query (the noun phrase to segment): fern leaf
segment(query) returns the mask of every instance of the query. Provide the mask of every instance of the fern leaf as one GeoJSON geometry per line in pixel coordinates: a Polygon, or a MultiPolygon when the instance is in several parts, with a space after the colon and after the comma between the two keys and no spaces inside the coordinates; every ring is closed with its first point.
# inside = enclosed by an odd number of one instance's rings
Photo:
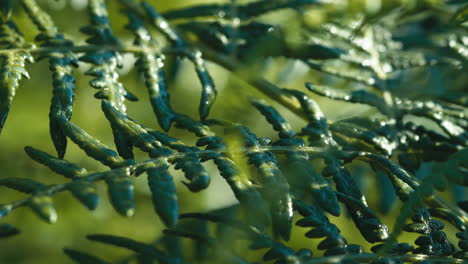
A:
{"type": "MultiPolygon", "coordinates": [[[[151,157],[160,156],[161,147],[161,143],[154,138],[150,133],[137,123],[128,118],[125,114],[121,112],[116,108],[109,101],[105,100],[102,103],[102,108],[104,112],[112,127],[116,130],[120,131],[131,144],[136,146],[142,150],[149,153],[151,157]]],[[[166,150],[166,152],[170,153],[170,150],[166,150]]]]}
{"type": "Polygon", "coordinates": [[[182,142],[174,138],[172,138],[161,132],[155,131],[149,131],[149,133],[155,137],[159,141],[163,144],[178,151],[181,154],[180,157],[176,157],[173,162],[177,165],[175,165],[175,169],[180,169],[184,172],[185,178],[189,180],[189,182],[181,182],[185,185],[193,192],[197,192],[207,188],[209,185],[211,180],[203,165],[201,163],[201,157],[196,153],[202,151],[196,147],[191,147],[186,145],[182,142]]]}
{"type": "Polygon", "coordinates": [[[204,61],[202,58],[202,53],[199,51],[195,51],[188,56],[188,57],[193,63],[199,79],[201,83],[202,87],[202,91],[201,100],[199,106],[199,114],[201,119],[203,120],[207,118],[210,110],[215,100],[217,93],[214,82],[206,68],[204,61]]]}
{"type": "MultiPolygon", "coordinates": [[[[325,210],[336,216],[340,215],[340,209],[337,198],[333,189],[330,187],[328,182],[319,174],[315,172],[308,160],[309,158],[307,153],[299,151],[296,152],[290,151],[286,153],[287,159],[286,167],[290,173],[288,175],[292,186],[298,189],[303,189],[311,194],[313,199],[325,210]]],[[[278,133],[281,139],[275,144],[285,146],[292,146],[299,149],[305,145],[302,139],[295,137],[295,133],[288,122],[272,107],[258,100],[253,102],[254,106],[257,108],[278,133]]]]}
{"type": "Polygon", "coordinates": [[[127,162],[118,156],[116,152],[110,149],[106,146],[88,134],[83,130],[62,116],[60,124],[66,135],[90,156],[108,166],[113,167],[117,167],[122,166],[127,163],[127,162]]]}
{"type": "Polygon", "coordinates": [[[179,215],[179,209],[176,192],[175,186],[171,175],[169,174],[167,165],[164,165],[153,168],[149,168],[147,171],[148,179],[148,184],[151,190],[154,207],[157,213],[168,227],[173,227],[176,225],[179,215]]]}
{"type": "Polygon", "coordinates": [[[103,243],[125,248],[129,249],[138,253],[149,256],[157,260],[162,263],[167,263],[170,261],[164,252],[161,251],[152,246],[130,239],[123,237],[116,236],[110,235],[105,235],[97,234],[95,235],[89,235],[86,237],[90,240],[103,243]]]}
{"type": "MultiPolygon", "coordinates": [[[[126,107],[124,103],[125,99],[134,101],[138,99],[122,86],[118,79],[117,69],[121,67],[122,59],[119,53],[113,49],[103,50],[90,52],[79,58],[82,61],[94,64],[86,74],[97,77],[89,82],[92,87],[99,90],[95,95],[95,97],[104,101],[109,101],[115,108],[124,113],[126,112],[126,107]]],[[[88,43],[100,45],[120,45],[120,41],[114,36],[109,22],[106,4],[101,0],[91,0],[89,6],[89,10],[91,17],[91,25],[82,28],[81,31],[91,36],[87,40],[88,43]]],[[[132,144],[122,134],[119,129],[113,129],[115,144],[120,155],[126,159],[133,159],[132,144]]]]}
{"type": "Polygon", "coordinates": [[[29,202],[29,205],[38,216],[45,221],[49,223],[55,223],[57,220],[57,213],[52,200],[51,197],[43,195],[38,195],[32,197],[29,202]]]}
{"type": "Polygon", "coordinates": [[[108,186],[108,191],[110,198],[111,203],[116,211],[120,214],[124,216],[131,216],[134,214],[135,210],[134,192],[133,191],[134,187],[131,180],[129,176],[131,172],[127,169],[123,168],[114,172],[106,177],[106,182],[108,186]]]}
{"type": "MultiPolygon", "coordinates": [[[[161,54],[154,55],[148,52],[144,52],[140,54],[136,64],[140,73],[142,73],[150,97],[150,101],[154,112],[158,120],[159,125],[164,131],[168,131],[172,122],[174,115],[170,105],[165,75],[163,71],[165,56],[161,54]]],[[[130,23],[125,27],[133,31],[136,37],[134,42],[135,44],[144,48],[150,48],[158,44],[153,38],[149,31],[145,28],[142,19],[136,14],[129,12],[128,16],[129,16],[130,23]]]]}
{"type": "Polygon", "coordinates": [[[78,167],[78,166],[65,160],[56,158],[44,152],[29,146],[25,146],[25,151],[32,159],[48,167],[55,172],[64,176],[68,178],[74,178],[84,174],[87,172],[86,169],[78,167]]]}
{"type": "Polygon", "coordinates": [[[246,147],[253,148],[252,152],[246,153],[249,159],[249,163],[256,167],[260,176],[258,180],[261,185],[261,191],[266,201],[269,201],[270,211],[272,217],[274,235],[281,235],[286,240],[290,240],[291,224],[293,214],[292,209],[292,199],[289,193],[289,185],[281,171],[278,167],[278,163],[272,152],[257,152],[261,146],[258,138],[247,127],[236,125],[232,125],[239,133],[243,140],[246,147]]]}
{"type": "Polygon", "coordinates": [[[251,98],[251,102],[262,114],[273,127],[275,131],[279,133],[280,138],[290,138],[294,137],[295,133],[292,129],[290,125],[274,108],[270,106],[265,104],[264,102],[251,98]]]}
{"type": "Polygon", "coordinates": [[[86,207],[90,210],[93,210],[97,208],[99,203],[99,198],[97,189],[95,185],[85,180],[80,180],[82,181],[76,181],[69,185],[68,189],[73,195],[75,197],[86,207]]]}
{"type": "Polygon", "coordinates": [[[348,171],[339,160],[330,157],[324,160],[328,165],[322,173],[328,176],[333,176],[333,179],[336,184],[337,191],[346,195],[360,202],[364,207],[355,206],[352,204],[350,199],[345,199],[344,202],[356,226],[366,240],[372,243],[382,241],[388,238],[388,227],[380,221],[372,211],[367,207],[367,203],[365,197],[361,193],[348,171]]]}
{"type": "MultiPolygon", "coordinates": [[[[66,137],[59,124],[59,115],[64,115],[69,121],[72,114],[72,108],[75,96],[74,92],[75,88],[75,81],[72,72],[72,66],[76,67],[78,66],[76,57],[71,51],[61,53],[57,52],[51,52],[43,56],[49,58],[49,67],[53,74],[53,94],[49,117],[50,122],[49,125],[51,138],[58,154],[59,158],[63,158],[66,151],[67,141],[66,137]]],[[[40,8],[35,0],[23,0],[22,4],[29,17],[39,30],[40,34],[35,39],[42,42],[41,46],[46,47],[59,47],[68,50],[74,44],[65,38],[58,30],[50,16],[40,8]]]]}
{"type": "Polygon", "coordinates": [[[20,233],[20,230],[13,226],[9,224],[3,223],[1,224],[0,225],[0,238],[5,238],[10,237],[16,235],[20,233]]]}
{"type": "Polygon", "coordinates": [[[64,248],[64,253],[69,257],[76,262],[80,264],[109,264],[109,262],[106,262],[102,260],[95,256],[94,256],[80,251],[64,248]]]}
{"type": "Polygon", "coordinates": [[[32,179],[26,178],[2,178],[4,179],[0,179],[0,185],[3,186],[25,193],[29,194],[33,194],[39,192],[45,188],[47,186],[43,184],[32,179]]]}
{"type": "MultiPolygon", "coordinates": [[[[25,63],[33,63],[33,58],[30,53],[23,51],[11,52],[0,55],[1,70],[0,73],[0,134],[1,132],[6,120],[14,97],[20,81],[22,77],[29,78],[29,75],[25,68],[25,63]]],[[[13,22],[5,22],[0,27],[0,42],[4,43],[9,48],[18,48],[24,46],[24,39],[15,29],[13,22]]],[[[5,8],[12,3],[6,3],[5,8]]]]}

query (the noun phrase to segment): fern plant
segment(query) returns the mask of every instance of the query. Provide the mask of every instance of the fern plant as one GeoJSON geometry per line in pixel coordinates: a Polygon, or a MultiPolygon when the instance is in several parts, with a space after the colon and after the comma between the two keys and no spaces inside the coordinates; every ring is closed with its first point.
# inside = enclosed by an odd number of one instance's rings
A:
{"type": "MultiPolygon", "coordinates": [[[[97,210],[102,196],[97,186],[104,181],[113,209],[124,217],[131,217],[136,211],[134,177],[146,177],[154,209],[167,229],[153,241],[141,241],[113,234],[91,234],[86,237],[92,241],[129,249],[134,253],[116,263],[256,263],[273,261],[277,263],[465,263],[468,258],[468,201],[451,202],[443,192],[457,186],[468,186],[467,78],[464,74],[468,60],[467,5],[464,1],[423,1],[415,6],[388,1],[378,10],[346,14],[339,2],[316,0],[283,0],[200,4],[159,13],[151,1],[123,0],[87,0],[88,22],[79,29],[86,37],[84,44],[74,36],[66,36],[55,23],[49,10],[35,0],[2,0],[0,35],[0,129],[14,121],[7,118],[22,78],[29,78],[27,65],[47,59],[52,78],[52,96],[49,115],[50,140],[57,153],[48,153],[27,145],[24,150],[30,158],[68,179],[64,184],[46,184],[32,178],[0,176],[0,186],[27,194],[24,199],[1,201],[0,216],[4,221],[20,207],[28,207],[46,222],[55,223],[60,213],[54,205],[54,195],[68,191],[89,210],[97,210]],[[264,138],[237,119],[212,118],[212,105],[225,103],[215,99],[225,91],[218,91],[208,63],[216,64],[249,85],[251,105],[265,120],[257,120],[277,133],[264,138]],[[77,87],[77,67],[90,67],[85,73],[111,129],[115,146],[108,146],[74,122],[73,111],[77,87]],[[235,205],[210,211],[186,212],[179,205],[173,169],[182,171],[185,177],[183,183],[190,192],[201,192],[209,187],[212,177],[223,177],[237,201],[235,205]],[[182,76],[181,65],[187,61],[192,65],[201,88],[197,114],[186,113],[170,100],[170,84],[182,76]],[[367,112],[355,113],[330,121],[320,109],[324,101],[319,97],[369,106],[367,112]],[[147,125],[127,113],[128,101],[138,101],[132,90],[145,88],[155,117],[153,124],[147,125]],[[118,71],[123,65],[123,54],[133,54],[141,82],[137,87],[125,88],[118,71]],[[93,171],[66,159],[70,143],[76,145],[84,154],[107,166],[103,171],[93,171]],[[351,222],[368,244],[358,244],[340,231],[343,222],[351,222]],[[305,236],[317,242],[318,251],[309,244],[291,244],[291,234],[306,229],[305,236]],[[431,94],[432,81],[423,82],[427,72],[444,79],[448,87],[431,94]],[[113,26],[108,7],[121,9],[116,21],[128,19],[125,28],[131,37],[113,26]],[[269,64],[279,65],[286,59],[286,66],[274,81],[263,77],[269,64]],[[304,84],[288,88],[278,87],[289,79],[300,78],[300,68],[310,72],[304,84]],[[377,195],[369,197],[361,184],[375,177],[377,195]],[[396,197],[401,201],[391,222],[382,221],[382,216],[391,213],[396,197]],[[24,19],[36,25],[36,36],[25,35],[24,19]],[[413,243],[401,242],[401,235],[408,232],[420,235],[413,243]],[[191,133],[191,139],[184,140],[172,134],[174,128],[191,133]],[[291,113],[302,120],[300,129],[294,129],[289,120],[291,113]],[[267,17],[280,18],[285,11],[292,15],[292,21],[278,22],[267,17]],[[328,15],[317,23],[310,23],[314,14],[328,15]],[[353,169],[358,165],[369,169],[361,176],[353,169]],[[193,255],[190,250],[185,240],[195,240],[193,255]],[[207,161],[213,161],[217,172],[206,168],[207,161]],[[417,86],[423,87],[423,94],[416,94],[417,86]]],[[[70,259],[77,263],[112,263],[97,252],[86,252],[61,245],[70,259]]],[[[15,222],[0,224],[0,237],[8,239],[20,232],[15,222]]]]}

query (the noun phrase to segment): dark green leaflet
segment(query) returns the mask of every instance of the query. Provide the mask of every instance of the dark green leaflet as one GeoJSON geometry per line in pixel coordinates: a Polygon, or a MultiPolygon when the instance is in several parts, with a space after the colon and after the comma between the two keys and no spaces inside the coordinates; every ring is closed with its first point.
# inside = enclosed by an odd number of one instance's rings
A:
{"type": "Polygon", "coordinates": [[[379,220],[376,216],[367,206],[366,200],[357,187],[349,172],[340,161],[333,157],[328,157],[325,161],[328,165],[322,173],[328,176],[333,176],[333,179],[336,185],[337,191],[361,202],[359,205],[363,205],[365,207],[358,206],[349,199],[345,199],[344,202],[355,224],[365,239],[372,243],[382,241],[388,238],[388,227],[379,220]]]}
{"type": "Polygon", "coordinates": [[[280,138],[293,138],[295,134],[290,125],[274,108],[268,105],[264,102],[251,97],[251,103],[259,110],[269,123],[273,126],[274,130],[279,133],[280,138]]]}
{"type": "MultiPolygon", "coordinates": [[[[163,69],[164,65],[165,56],[161,54],[157,54],[155,55],[147,53],[141,53],[135,65],[138,67],[139,72],[143,73],[143,77],[149,94],[154,113],[156,114],[160,126],[163,130],[168,131],[172,122],[174,115],[169,102],[169,95],[167,91],[167,86],[163,69]]],[[[149,48],[158,44],[152,37],[149,31],[144,26],[142,19],[137,14],[129,12],[128,16],[130,21],[126,27],[132,31],[135,35],[135,39],[134,43],[139,46],[149,48]]]]}
{"type": "Polygon", "coordinates": [[[78,180],[80,181],[76,181],[68,187],[69,191],[84,205],[90,210],[93,210],[97,208],[99,203],[99,199],[98,192],[96,186],[92,183],[88,182],[84,180],[78,180]]]}
{"type": "Polygon", "coordinates": [[[13,0],[1,0],[0,3],[0,17],[2,21],[2,22],[6,22],[9,19],[11,12],[13,4],[13,0]]]}
{"type": "Polygon", "coordinates": [[[148,132],[164,145],[177,151],[180,153],[184,153],[186,154],[176,158],[172,162],[176,164],[175,169],[181,169],[184,173],[185,177],[190,181],[188,182],[183,182],[191,191],[196,192],[200,191],[208,187],[210,181],[210,177],[201,163],[200,156],[196,153],[202,150],[198,148],[185,145],[184,143],[161,132],[155,131],[150,131],[148,132]]]}
{"type": "MultiPolygon", "coordinates": [[[[264,202],[257,190],[253,186],[253,185],[229,157],[223,154],[216,154],[212,155],[206,155],[203,159],[207,160],[212,159],[215,163],[222,176],[228,183],[242,207],[244,209],[250,223],[259,228],[264,230],[268,225],[270,227],[271,219],[264,202]]],[[[193,120],[187,116],[177,115],[175,120],[177,128],[178,127],[186,129],[200,137],[197,143],[197,146],[205,146],[206,144],[208,150],[223,150],[225,146],[221,138],[217,137],[208,127],[199,122],[193,120]]]]}
{"type": "MultiPolygon", "coordinates": [[[[124,88],[124,86],[119,82],[116,70],[122,66],[122,59],[119,53],[113,49],[109,49],[87,53],[79,59],[94,65],[86,74],[97,77],[89,83],[94,88],[99,90],[94,97],[101,99],[109,101],[113,106],[123,113],[126,114],[126,107],[124,103],[125,99],[136,101],[136,97],[124,88]]],[[[118,38],[112,32],[109,21],[105,1],[99,0],[91,0],[89,6],[89,11],[91,15],[91,25],[82,28],[81,31],[91,36],[87,39],[87,43],[101,45],[120,45],[118,38]]],[[[133,159],[132,145],[119,129],[113,129],[114,139],[119,154],[126,159],[133,159]]]]}
{"type": "MultiPolygon", "coordinates": [[[[289,240],[290,236],[293,212],[292,207],[292,199],[289,193],[289,186],[287,181],[278,166],[278,162],[272,152],[255,152],[255,150],[246,154],[249,159],[249,163],[256,167],[260,176],[259,182],[262,186],[261,192],[264,196],[266,201],[270,201],[269,203],[273,224],[273,230],[276,235],[281,235],[284,240],[289,240]]],[[[253,134],[247,127],[239,126],[235,126],[236,130],[238,131],[242,138],[246,147],[250,147],[256,149],[260,148],[261,144],[255,134],[253,134]]]]}
{"type": "MultiPolygon", "coordinates": [[[[202,86],[202,93],[199,106],[199,111],[200,119],[206,119],[217,95],[217,90],[210,74],[207,70],[201,52],[197,50],[191,50],[182,55],[186,57],[194,64],[197,74],[202,86]]],[[[153,22],[153,25],[163,33],[176,47],[181,48],[187,45],[183,39],[169,24],[165,19],[165,18],[158,14],[156,10],[151,5],[145,1],[143,1],[142,6],[146,13],[153,22]]]]}
{"type": "Polygon", "coordinates": [[[102,100],[102,109],[114,129],[120,131],[131,144],[135,146],[148,153],[152,157],[160,156],[162,154],[169,154],[172,152],[169,150],[164,150],[161,145],[161,143],[154,138],[147,130],[137,123],[129,118],[122,112],[117,109],[113,104],[106,100],[102,100]]]}
{"type": "Polygon", "coordinates": [[[130,178],[130,172],[128,168],[123,168],[106,177],[106,182],[108,186],[108,191],[110,198],[111,203],[116,211],[120,214],[124,216],[131,216],[135,213],[134,188],[133,184],[130,178]]]}
{"type": "Polygon", "coordinates": [[[60,124],[66,135],[76,144],[82,149],[90,156],[108,166],[112,167],[116,167],[123,166],[129,163],[124,160],[118,156],[116,152],[110,149],[94,138],[92,137],[80,128],[74,124],[68,121],[65,117],[61,117],[60,124]]]}
{"type": "Polygon", "coordinates": [[[61,54],[57,53],[52,55],[49,61],[50,65],[50,69],[53,74],[52,78],[53,80],[53,94],[49,116],[50,122],[50,131],[51,137],[57,151],[59,158],[63,158],[65,154],[67,143],[66,137],[59,124],[59,119],[58,115],[63,115],[70,121],[72,113],[72,108],[75,96],[74,92],[75,88],[75,81],[72,70],[72,66],[76,67],[78,66],[78,62],[75,56],[71,53],[61,54]]]}
{"type": "MultiPolygon", "coordinates": [[[[365,151],[367,150],[372,151],[374,148],[379,151],[388,156],[390,156],[392,152],[396,147],[396,144],[392,142],[388,139],[386,137],[382,136],[371,130],[369,130],[363,127],[360,127],[355,124],[340,122],[336,122],[330,126],[330,130],[335,133],[340,134],[346,137],[357,139],[359,142],[357,146],[361,145],[361,150],[365,151]],[[361,142],[372,146],[372,148],[366,148],[368,147],[361,142]]],[[[347,140],[349,141],[353,146],[353,142],[351,140],[347,140]]]]}
{"type": "Polygon", "coordinates": [[[466,4],[459,9],[457,11],[452,17],[451,20],[452,22],[457,24],[461,24],[467,21],[468,21],[468,4],[466,4]]]}
{"type": "Polygon", "coordinates": [[[169,173],[167,165],[162,165],[157,167],[147,169],[148,180],[148,184],[150,188],[152,195],[153,202],[155,210],[161,218],[165,224],[169,227],[174,227],[177,222],[179,215],[179,209],[175,187],[172,176],[169,173]]]}
{"type": "MultiPolygon", "coordinates": [[[[196,242],[196,245],[203,245],[199,247],[203,250],[206,250],[207,246],[214,248],[216,256],[211,261],[216,261],[221,263],[244,264],[249,263],[244,259],[232,252],[228,250],[221,246],[217,240],[211,237],[207,234],[201,234],[193,232],[192,230],[188,231],[170,230],[171,229],[163,231],[165,234],[169,234],[177,236],[184,237],[192,239],[196,242]]],[[[197,259],[206,259],[207,256],[197,256],[197,259]]],[[[200,254],[201,250],[197,250],[194,254],[200,254]]]]}
{"type": "MultiPolygon", "coordinates": [[[[32,63],[34,60],[30,53],[23,51],[19,51],[17,52],[12,52],[0,55],[1,70],[0,71],[0,134],[1,132],[6,120],[14,97],[20,81],[22,77],[29,78],[29,75],[25,68],[25,63],[32,63]]],[[[0,45],[5,48],[9,49],[14,48],[19,48],[24,46],[24,40],[20,33],[17,31],[16,26],[12,21],[5,21],[0,26],[0,45]]],[[[10,3],[4,3],[3,8],[11,8],[7,6],[12,4],[10,3]]]]}
{"type": "Polygon", "coordinates": [[[241,174],[241,173],[233,161],[226,157],[220,156],[214,158],[214,161],[224,179],[226,180],[244,210],[249,223],[257,227],[262,230],[269,226],[270,226],[271,220],[270,215],[262,198],[251,182],[246,179],[246,176],[241,174]]]}
{"type": "Polygon", "coordinates": [[[413,253],[418,254],[433,255],[446,256],[451,255],[454,251],[454,246],[449,242],[445,232],[441,231],[444,227],[443,223],[437,220],[432,219],[430,214],[427,210],[423,208],[418,208],[412,218],[414,223],[405,225],[403,229],[408,232],[414,232],[422,234],[415,242],[419,247],[414,250],[413,253]]]}
{"type": "MultiPolygon", "coordinates": [[[[59,115],[63,115],[69,120],[71,119],[73,103],[75,96],[74,92],[75,88],[75,83],[72,68],[78,66],[76,57],[71,51],[60,53],[52,52],[43,57],[49,57],[49,68],[52,72],[53,88],[53,95],[50,109],[49,118],[50,135],[60,159],[64,157],[66,151],[67,141],[65,134],[59,124],[59,115]]],[[[68,49],[72,47],[73,43],[65,38],[58,30],[49,15],[40,8],[34,0],[23,0],[23,6],[31,19],[40,31],[39,35],[37,35],[36,40],[42,42],[41,46],[53,46],[59,48],[68,49]]]]}
{"type": "Polygon", "coordinates": [[[361,253],[363,249],[356,245],[349,244],[344,237],[340,234],[340,230],[334,224],[330,223],[328,218],[316,207],[308,204],[300,200],[294,200],[294,208],[304,217],[295,223],[297,225],[303,227],[311,227],[315,228],[304,234],[308,237],[315,238],[327,237],[318,244],[318,249],[325,250],[324,256],[347,254],[345,253],[361,253]]]}
{"type": "Polygon", "coordinates": [[[315,145],[317,144],[325,146],[331,146],[336,147],[337,144],[333,138],[326,120],[318,104],[312,99],[304,93],[300,91],[296,90],[288,89],[283,89],[284,92],[293,96],[300,102],[302,109],[306,116],[309,123],[305,128],[303,128],[300,134],[302,135],[306,135],[309,137],[310,145],[315,145]]]}
{"type": "Polygon", "coordinates": [[[389,108],[383,98],[380,97],[375,94],[365,90],[361,90],[351,91],[350,93],[341,91],[330,87],[325,87],[317,85],[310,83],[306,83],[307,89],[319,95],[324,96],[331,99],[347,101],[348,102],[365,104],[376,107],[380,111],[384,114],[389,114],[389,108]]]}
{"type": "Polygon", "coordinates": [[[325,210],[336,216],[340,215],[340,208],[334,191],[323,177],[315,171],[310,162],[308,154],[299,150],[306,144],[299,138],[297,138],[289,123],[272,107],[258,100],[253,102],[254,106],[258,109],[278,133],[281,139],[275,143],[276,145],[293,147],[297,148],[297,151],[290,151],[286,152],[287,159],[285,167],[289,173],[287,175],[292,187],[298,189],[296,190],[302,189],[307,193],[311,194],[313,199],[325,210]]]}
{"type": "MultiPolygon", "coordinates": [[[[24,68],[26,62],[33,62],[31,55],[25,52],[16,52],[0,56],[1,65],[0,78],[0,134],[7,118],[17,88],[19,84],[19,80],[23,77],[29,78],[28,74],[24,68]]],[[[3,24],[2,27],[6,27],[3,24]]]]}
{"type": "MultiPolygon", "coordinates": [[[[30,157],[38,162],[43,164],[51,169],[57,173],[69,178],[75,179],[79,179],[82,175],[86,174],[86,170],[83,168],[81,168],[74,164],[64,160],[53,157],[46,153],[31,147],[25,147],[25,150],[30,157]]],[[[68,189],[77,199],[85,205],[88,209],[93,210],[98,207],[99,199],[96,187],[91,183],[84,180],[79,180],[70,185],[68,189]]]]}
{"type": "Polygon", "coordinates": [[[9,224],[3,223],[1,224],[0,225],[0,239],[5,238],[16,235],[20,233],[20,230],[13,226],[9,224]]]}
{"type": "Polygon", "coordinates": [[[134,240],[123,237],[108,235],[94,234],[96,235],[88,235],[87,238],[92,241],[94,241],[125,248],[129,249],[143,255],[146,255],[154,259],[155,259],[161,263],[169,263],[170,261],[165,253],[154,247],[134,240]]]}
{"type": "Polygon", "coordinates": [[[43,184],[34,180],[27,178],[3,178],[1,179],[0,180],[0,185],[3,186],[25,193],[29,194],[33,194],[39,192],[47,186],[43,184]]]}
{"type": "Polygon", "coordinates": [[[214,82],[206,68],[204,61],[202,58],[202,53],[199,51],[193,51],[188,57],[193,63],[199,79],[201,83],[202,87],[202,93],[200,102],[199,107],[199,111],[200,119],[206,119],[213,104],[216,98],[217,92],[214,82]]]}
{"type": "Polygon", "coordinates": [[[86,173],[86,169],[78,167],[78,166],[65,160],[56,158],[44,152],[29,146],[26,146],[25,149],[26,153],[33,159],[38,162],[48,167],[55,172],[64,176],[68,178],[74,178],[86,173]]]}
{"type": "Polygon", "coordinates": [[[102,260],[95,256],[79,251],[65,248],[64,251],[65,254],[77,263],[82,264],[109,264],[109,262],[106,262],[102,260]]]}
{"type": "Polygon", "coordinates": [[[44,195],[35,195],[37,196],[33,196],[30,200],[29,205],[38,216],[45,221],[49,223],[55,223],[57,220],[57,215],[56,210],[54,207],[51,197],[44,195]]]}

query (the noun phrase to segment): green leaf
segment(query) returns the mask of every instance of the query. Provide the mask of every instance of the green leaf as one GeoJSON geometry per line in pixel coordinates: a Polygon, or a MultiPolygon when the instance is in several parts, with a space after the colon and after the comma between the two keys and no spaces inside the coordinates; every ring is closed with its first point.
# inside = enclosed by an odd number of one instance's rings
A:
{"type": "MultiPolygon", "coordinates": [[[[25,52],[11,52],[4,55],[0,55],[0,127],[0,134],[5,124],[13,99],[16,93],[16,90],[19,86],[19,81],[23,78],[21,77],[29,78],[29,75],[25,68],[26,62],[33,63],[33,57],[29,53],[25,52]]],[[[1,25],[0,33],[5,33],[2,31],[7,31],[6,33],[15,34],[14,30],[10,28],[6,25],[1,25]]]]}
{"type": "Polygon", "coordinates": [[[202,93],[200,102],[199,107],[199,111],[200,119],[205,120],[208,116],[211,108],[216,98],[217,94],[217,90],[216,90],[214,82],[211,77],[206,67],[200,51],[195,51],[188,56],[188,57],[192,62],[194,64],[197,75],[201,83],[202,87],[202,93]]]}
{"type": "Polygon", "coordinates": [[[464,22],[468,21],[468,4],[465,4],[464,6],[457,10],[457,12],[453,15],[451,19],[452,23],[461,24],[466,23],[464,22]]]}
{"type": "Polygon", "coordinates": [[[89,235],[86,237],[90,240],[103,243],[125,248],[129,249],[135,252],[140,254],[149,256],[163,263],[168,263],[169,260],[165,253],[159,250],[154,247],[134,240],[127,238],[118,236],[108,235],[94,234],[96,235],[89,235]]]}
{"type": "Polygon", "coordinates": [[[47,186],[41,183],[31,179],[27,178],[2,178],[4,179],[0,179],[0,186],[5,186],[9,188],[17,190],[17,191],[29,194],[33,194],[41,191],[47,187],[47,186]]]}
{"type": "Polygon", "coordinates": [[[25,151],[32,159],[48,167],[55,172],[64,176],[68,178],[74,178],[84,174],[87,172],[86,169],[78,167],[78,166],[65,160],[56,158],[44,152],[29,146],[25,146],[25,151]]]}
{"type": "Polygon", "coordinates": [[[50,124],[50,134],[53,142],[58,154],[59,158],[63,158],[66,151],[67,141],[66,136],[59,123],[60,121],[59,115],[65,116],[70,121],[72,114],[72,109],[75,97],[75,80],[72,66],[77,67],[78,65],[78,60],[71,52],[63,54],[55,53],[50,55],[49,63],[51,67],[49,67],[53,74],[52,76],[53,84],[53,96],[49,114],[50,124]]]}
{"type": "Polygon", "coordinates": [[[129,176],[130,172],[128,169],[124,168],[123,169],[115,170],[112,174],[108,175],[105,179],[108,186],[108,191],[111,203],[116,211],[120,214],[128,217],[133,215],[135,211],[134,191],[133,193],[134,187],[131,180],[129,176]]]}
{"type": "Polygon", "coordinates": [[[109,262],[106,262],[102,260],[95,256],[79,251],[65,248],[64,251],[65,254],[77,263],[82,264],[109,264],[109,262]]]}
{"type": "Polygon", "coordinates": [[[83,130],[74,124],[67,120],[65,116],[60,116],[60,124],[64,131],[67,136],[90,156],[108,166],[113,167],[125,166],[128,162],[119,157],[116,152],[110,149],[99,141],[88,134],[83,130]]]}
{"type": "Polygon", "coordinates": [[[73,181],[69,186],[68,189],[78,200],[90,210],[92,210],[96,209],[99,203],[99,198],[96,186],[93,184],[84,180],[73,181]]]}
{"type": "Polygon", "coordinates": [[[9,224],[3,223],[1,224],[0,225],[0,238],[5,238],[10,237],[16,235],[20,233],[20,230],[13,226],[9,224]]]}
{"type": "Polygon", "coordinates": [[[152,196],[153,203],[155,210],[157,213],[168,227],[174,227],[178,221],[179,213],[179,208],[176,191],[173,179],[168,170],[168,165],[162,165],[154,168],[149,168],[147,171],[148,179],[148,183],[152,196]]]}
{"type": "Polygon", "coordinates": [[[51,197],[44,195],[37,195],[39,196],[34,196],[30,199],[29,204],[29,205],[38,216],[45,221],[49,223],[55,223],[57,220],[57,214],[54,206],[51,197]]]}
{"type": "Polygon", "coordinates": [[[281,138],[289,138],[294,137],[295,133],[292,129],[289,123],[272,107],[266,104],[264,101],[253,98],[250,98],[251,102],[262,114],[278,133],[281,138]]]}
{"type": "Polygon", "coordinates": [[[0,16],[4,24],[9,18],[12,10],[13,4],[13,0],[1,0],[0,3],[0,16]]]}

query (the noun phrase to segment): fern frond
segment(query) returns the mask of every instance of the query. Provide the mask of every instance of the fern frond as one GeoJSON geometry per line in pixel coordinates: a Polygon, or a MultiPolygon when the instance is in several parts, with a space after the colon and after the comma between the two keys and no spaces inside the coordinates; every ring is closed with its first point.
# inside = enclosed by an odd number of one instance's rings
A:
{"type": "MultiPolygon", "coordinates": [[[[25,63],[33,63],[33,58],[30,53],[22,51],[12,52],[0,55],[1,68],[0,75],[0,133],[1,133],[8,115],[14,97],[20,81],[22,77],[29,78],[29,74],[25,69],[25,63]]],[[[0,27],[0,45],[8,50],[9,49],[21,48],[27,46],[22,36],[20,35],[12,21],[4,21],[0,27]]]]}
{"type": "Polygon", "coordinates": [[[25,0],[21,2],[29,17],[39,30],[40,32],[36,37],[37,41],[41,42],[41,46],[46,47],[51,47],[64,49],[64,52],[50,52],[43,55],[43,58],[49,58],[49,68],[52,72],[53,86],[53,96],[49,115],[50,125],[50,134],[59,157],[63,158],[66,152],[67,140],[58,121],[59,115],[63,115],[69,120],[71,119],[73,103],[75,96],[74,92],[75,88],[75,79],[72,72],[74,67],[78,67],[78,62],[73,52],[68,49],[73,46],[73,43],[65,38],[58,30],[50,16],[39,7],[35,0],[25,0]]]}

